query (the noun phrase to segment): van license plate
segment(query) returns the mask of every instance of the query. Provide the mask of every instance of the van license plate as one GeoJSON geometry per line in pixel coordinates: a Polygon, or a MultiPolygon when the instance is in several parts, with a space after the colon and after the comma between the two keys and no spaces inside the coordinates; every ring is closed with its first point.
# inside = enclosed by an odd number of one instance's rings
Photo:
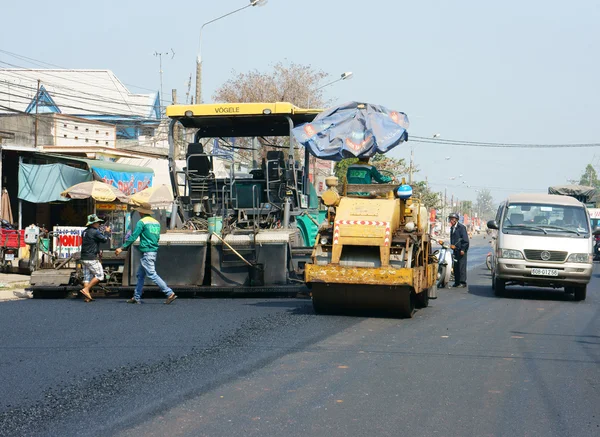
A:
{"type": "Polygon", "coordinates": [[[15,255],[13,254],[5,254],[5,260],[8,261],[13,261],[15,259],[15,255]]]}
{"type": "Polygon", "coordinates": [[[558,276],[558,270],[556,269],[551,269],[533,268],[531,271],[532,275],[539,276],[558,276]]]}

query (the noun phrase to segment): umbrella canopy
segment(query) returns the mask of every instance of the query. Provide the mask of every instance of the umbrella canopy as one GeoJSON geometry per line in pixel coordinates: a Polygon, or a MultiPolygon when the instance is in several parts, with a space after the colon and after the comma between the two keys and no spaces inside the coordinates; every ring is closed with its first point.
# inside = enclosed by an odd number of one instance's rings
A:
{"type": "Polygon", "coordinates": [[[0,209],[0,219],[5,220],[12,224],[13,222],[13,216],[8,192],[5,187],[2,191],[0,209]]]}
{"type": "Polygon", "coordinates": [[[82,199],[91,198],[101,202],[111,202],[117,200],[124,203],[129,203],[129,197],[119,190],[111,185],[98,181],[90,181],[77,184],[69,188],[61,193],[61,196],[73,199],[82,199]]]}
{"type": "Polygon", "coordinates": [[[409,124],[408,117],[404,113],[390,110],[382,106],[365,103],[350,102],[322,112],[311,122],[299,126],[293,129],[293,133],[296,140],[309,150],[311,154],[321,159],[338,161],[345,158],[360,157],[370,157],[378,153],[385,153],[408,139],[407,131],[409,124]]]}
{"type": "Polygon", "coordinates": [[[163,184],[147,188],[134,194],[130,198],[130,204],[137,206],[141,206],[148,207],[152,209],[170,208],[172,206],[174,199],[171,188],[163,184]]]}

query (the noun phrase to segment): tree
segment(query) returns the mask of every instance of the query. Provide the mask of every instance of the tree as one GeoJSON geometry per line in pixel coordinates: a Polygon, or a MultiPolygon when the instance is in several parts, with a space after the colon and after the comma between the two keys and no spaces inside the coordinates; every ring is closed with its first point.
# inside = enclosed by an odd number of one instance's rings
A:
{"type": "Polygon", "coordinates": [[[469,200],[467,201],[461,201],[460,204],[460,211],[464,214],[471,216],[473,215],[473,202],[469,200]]]}
{"type": "MultiPolygon", "coordinates": [[[[292,63],[288,64],[277,62],[270,71],[264,72],[253,70],[246,73],[239,73],[233,72],[234,77],[228,80],[217,89],[213,97],[215,102],[239,102],[243,103],[258,102],[289,102],[299,107],[306,107],[310,101],[312,107],[322,107],[329,102],[324,101],[322,91],[317,89],[321,80],[328,76],[322,70],[315,70],[311,66],[292,63]]],[[[277,150],[289,147],[289,139],[283,137],[271,138],[259,139],[259,148],[257,155],[264,158],[268,149],[277,150]]],[[[238,155],[239,159],[250,162],[251,146],[249,139],[239,139],[236,144],[247,149],[240,149],[238,155]]],[[[296,159],[303,160],[303,153],[298,152],[296,159]]]]}
{"type": "Polygon", "coordinates": [[[269,72],[262,72],[255,70],[245,73],[233,73],[235,76],[227,81],[217,89],[213,97],[216,102],[289,102],[300,107],[306,107],[310,99],[311,107],[320,107],[328,102],[323,101],[322,91],[317,89],[320,81],[328,75],[320,70],[314,70],[311,66],[292,63],[287,65],[282,62],[278,62],[273,66],[273,70],[269,72]]]}
{"type": "MultiPolygon", "coordinates": [[[[424,206],[428,209],[437,209],[441,207],[441,198],[440,193],[432,191],[426,181],[419,181],[417,182],[413,182],[411,186],[413,187],[413,197],[417,197],[422,201],[424,206]]],[[[414,167],[413,170],[414,173],[414,167]]]]}
{"type": "Polygon", "coordinates": [[[477,211],[480,218],[487,219],[492,219],[495,215],[496,211],[494,207],[493,198],[489,190],[483,189],[477,194],[476,207],[477,211]]]}
{"type": "Polygon", "coordinates": [[[600,188],[600,183],[597,173],[592,164],[588,164],[585,169],[585,171],[582,175],[579,182],[580,185],[593,187],[596,188],[600,188]]]}

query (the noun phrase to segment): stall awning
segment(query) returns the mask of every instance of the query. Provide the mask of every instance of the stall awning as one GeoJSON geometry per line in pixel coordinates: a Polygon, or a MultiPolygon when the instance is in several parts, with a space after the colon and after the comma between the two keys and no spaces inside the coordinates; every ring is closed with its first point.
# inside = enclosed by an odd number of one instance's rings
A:
{"type": "MultiPolygon", "coordinates": [[[[153,185],[163,185],[171,186],[171,178],[169,170],[169,162],[165,159],[143,158],[119,158],[119,164],[133,165],[152,169],[154,172],[153,185]]],[[[186,165],[186,160],[176,160],[175,163],[178,171],[181,171],[186,165]]],[[[184,174],[178,174],[179,184],[184,185],[184,174]]]]}
{"type": "Polygon", "coordinates": [[[61,197],[60,193],[70,187],[79,183],[92,180],[92,176],[89,171],[79,169],[62,164],[54,164],[38,165],[19,163],[18,185],[19,184],[18,198],[27,201],[34,203],[44,203],[56,201],[67,201],[68,199],[61,197]]]}
{"type": "Polygon", "coordinates": [[[152,168],[147,167],[123,164],[116,162],[58,155],[49,155],[48,153],[47,157],[52,157],[60,159],[80,162],[86,164],[93,174],[93,178],[112,185],[129,196],[152,185],[154,172],[152,168]]]}

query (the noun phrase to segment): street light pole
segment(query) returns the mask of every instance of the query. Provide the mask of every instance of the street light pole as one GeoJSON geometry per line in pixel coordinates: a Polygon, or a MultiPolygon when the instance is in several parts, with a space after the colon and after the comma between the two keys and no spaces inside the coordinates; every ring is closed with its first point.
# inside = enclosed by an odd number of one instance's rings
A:
{"type": "Polygon", "coordinates": [[[262,6],[266,4],[268,0],[250,0],[249,4],[243,7],[237,9],[228,13],[206,22],[201,26],[199,34],[199,45],[197,58],[196,63],[196,82],[195,103],[197,104],[201,103],[201,84],[202,80],[201,76],[202,72],[202,60],[201,56],[202,40],[202,32],[205,26],[226,17],[243,10],[249,7],[258,6],[262,6]]]}
{"type": "MultiPolygon", "coordinates": [[[[336,79],[317,88],[313,91],[315,92],[326,87],[343,80],[349,79],[353,77],[353,72],[345,72],[340,75],[340,78],[336,79]]],[[[312,156],[313,162],[313,185],[317,184],[316,183],[316,158],[312,156]]],[[[309,94],[307,100],[307,110],[310,106],[311,95],[309,90],[309,94]]],[[[334,173],[334,165],[333,160],[331,164],[330,171],[331,175],[335,174],[334,173]]],[[[310,167],[309,170],[310,172],[310,167]]]]}
{"type": "MultiPolygon", "coordinates": [[[[345,72],[341,74],[340,78],[334,80],[317,88],[314,90],[315,92],[342,80],[344,80],[349,79],[353,77],[353,73],[351,72],[345,72]]],[[[307,101],[307,109],[310,108],[310,101],[311,99],[310,92],[307,101]]]]}

